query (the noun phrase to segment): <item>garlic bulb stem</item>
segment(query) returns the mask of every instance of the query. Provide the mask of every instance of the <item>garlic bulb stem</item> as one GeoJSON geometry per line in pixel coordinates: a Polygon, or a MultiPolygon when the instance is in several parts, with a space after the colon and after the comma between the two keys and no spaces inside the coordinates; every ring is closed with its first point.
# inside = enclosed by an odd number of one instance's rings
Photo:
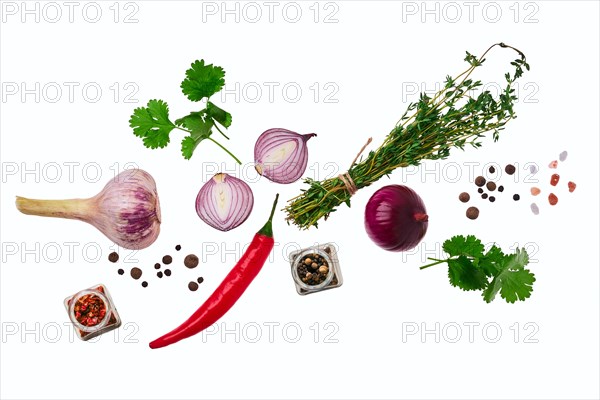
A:
{"type": "Polygon", "coordinates": [[[17,209],[24,214],[31,215],[80,220],[88,222],[90,211],[90,199],[47,200],[30,199],[18,196],[17,195],[16,202],[17,209]]]}

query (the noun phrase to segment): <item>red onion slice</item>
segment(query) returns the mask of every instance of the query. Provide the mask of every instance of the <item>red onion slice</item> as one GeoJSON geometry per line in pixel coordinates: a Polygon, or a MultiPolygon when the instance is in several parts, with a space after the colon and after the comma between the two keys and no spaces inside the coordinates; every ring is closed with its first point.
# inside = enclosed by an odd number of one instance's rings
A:
{"type": "Polygon", "coordinates": [[[254,151],[255,164],[255,168],[259,174],[274,182],[286,184],[297,181],[304,173],[307,167],[308,153],[306,142],[316,134],[313,133],[302,135],[283,128],[274,128],[263,132],[257,140],[254,151]]]}
{"type": "Polygon", "coordinates": [[[196,211],[199,217],[207,224],[216,229],[223,231],[228,231],[237,227],[243,223],[248,217],[252,211],[254,199],[252,191],[248,184],[239,179],[224,173],[218,173],[209,180],[200,190],[196,199],[196,211]]]}

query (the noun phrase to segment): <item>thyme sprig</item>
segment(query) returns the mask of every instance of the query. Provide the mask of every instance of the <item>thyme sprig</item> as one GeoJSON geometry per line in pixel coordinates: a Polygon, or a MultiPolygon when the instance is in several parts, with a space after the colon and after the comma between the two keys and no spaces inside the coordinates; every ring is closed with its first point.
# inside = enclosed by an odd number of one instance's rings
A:
{"type": "MultiPolygon", "coordinates": [[[[422,92],[418,101],[410,104],[403,115],[378,149],[369,152],[365,159],[351,165],[347,173],[353,181],[357,189],[368,186],[382,177],[387,176],[396,168],[417,165],[424,160],[444,159],[449,156],[451,147],[463,150],[466,144],[477,148],[481,146],[480,139],[488,132],[492,132],[493,140],[497,141],[507,122],[516,117],[513,107],[516,100],[514,82],[523,75],[523,69],[530,70],[525,56],[520,50],[502,43],[497,43],[488,48],[479,58],[466,51],[465,61],[469,64],[469,68],[454,78],[447,76],[443,88],[432,97],[422,92]],[[474,98],[473,93],[483,83],[469,78],[474,70],[482,65],[488,52],[497,46],[511,49],[517,52],[519,57],[510,63],[515,71],[504,74],[508,84],[496,100],[487,89],[474,98]]],[[[285,210],[287,214],[286,219],[302,229],[307,229],[312,226],[317,227],[319,219],[328,217],[342,202],[349,206],[351,196],[342,179],[336,177],[321,181],[308,178],[304,181],[310,186],[299,195],[289,200],[285,210]]]]}

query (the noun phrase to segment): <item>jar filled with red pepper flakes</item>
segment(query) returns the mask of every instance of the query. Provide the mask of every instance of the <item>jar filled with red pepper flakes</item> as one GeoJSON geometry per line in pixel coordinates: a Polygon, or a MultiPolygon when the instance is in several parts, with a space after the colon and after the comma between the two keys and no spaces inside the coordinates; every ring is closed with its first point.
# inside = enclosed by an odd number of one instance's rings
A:
{"type": "Polygon", "coordinates": [[[70,319],[79,338],[85,341],[102,334],[115,329],[121,325],[121,320],[116,309],[109,293],[104,285],[100,284],[81,291],[65,299],[64,303],[70,319]]]}

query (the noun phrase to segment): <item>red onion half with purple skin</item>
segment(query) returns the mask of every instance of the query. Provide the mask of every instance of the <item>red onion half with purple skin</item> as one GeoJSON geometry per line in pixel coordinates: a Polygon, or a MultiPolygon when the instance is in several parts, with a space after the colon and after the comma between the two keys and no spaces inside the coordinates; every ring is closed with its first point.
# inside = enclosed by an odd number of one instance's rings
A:
{"type": "Polygon", "coordinates": [[[206,223],[212,227],[221,231],[228,231],[237,227],[243,223],[248,217],[252,211],[254,199],[252,191],[248,184],[238,178],[229,175],[225,173],[218,173],[209,180],[200,190],[196,199],[196,211],[199,217],[206,223]]]}
{"type": "Polygon", "coordinates": [[[428,226],[428,217],[424,203],[418,194],[408,187],[400,185],[388,185],[375,192],[369,200],[365,210],[365,226],[368,236],[380,247],[389,251],[406,251],[415,247],[422,239],[426,233],[428,226]]]}
{"type": "Polygon", "coordinates": [[[313,133],[302,135],[283,128],[274,128],[263,132],[257,140],[254,151],[255,168],[259,174],[274,182],[286,184],[294,182],[301,178],[305,171],[307,166],[308,156],[307,141],[317,135],[313,133]]]}

